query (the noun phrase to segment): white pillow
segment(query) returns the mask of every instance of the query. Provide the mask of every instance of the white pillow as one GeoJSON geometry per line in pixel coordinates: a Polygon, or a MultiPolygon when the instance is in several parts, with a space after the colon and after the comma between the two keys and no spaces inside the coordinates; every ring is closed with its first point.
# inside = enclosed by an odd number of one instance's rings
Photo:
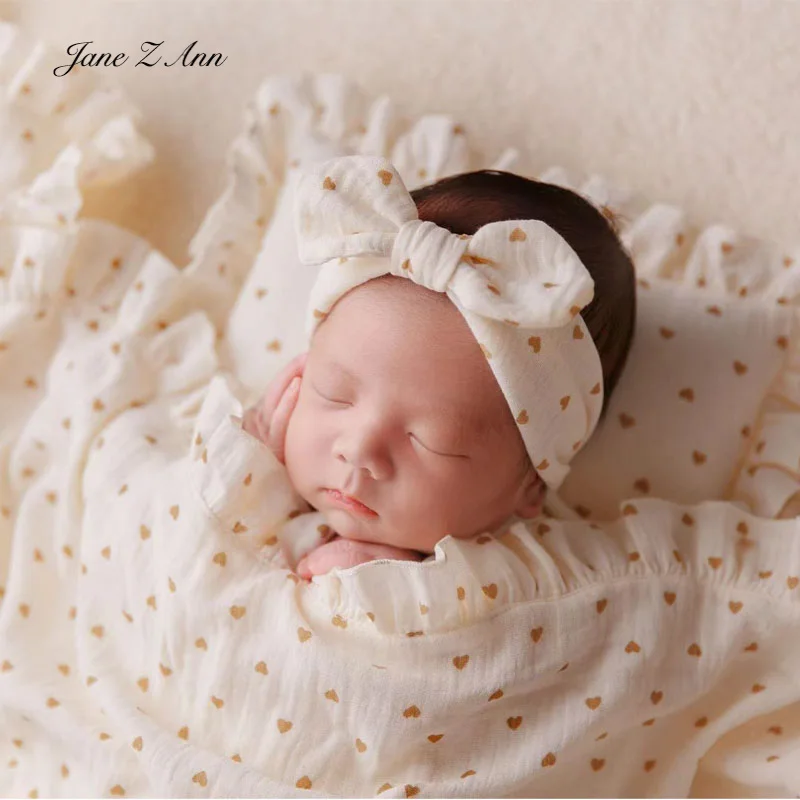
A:
{"type": "MultiPolygon", "coordinates": [[[[633,259],[637,273],[638,321],[629,361],[611,399],[607,415],[585,449],[576,458],[560,494],[583,518],[616,519],[630,500],[649,495],[687,504],[709,499],[730,500],[766,517],[776,517],[800,488],[800,322],[800,248],[790,251],[743,235],[720,223],[698,232],[680,208],[646,201],[594,174],[581,183],[556,166],[536,178],[570,188],[618,220],[621,240],[633,259]]],[[[426,115],[412,124],[396,121],[391,101],[383,96],[370,103],[358,87],[337,75],[305,75],[300,78],[278,77],[264,82],[249,113],[248,130],[232,146],[230,184],[195,236],[196,257],[190,268],[219,283],[218,291],[239,291],[222,345],[223,362],[251,392],[245,401],[254,403],[280,368],[305,348],[304,311],[318,268],[299,264],[291,209],[294,168],[312,161],[353,153],[384,155],[394,163],[409,190],[449,175],[483,168],[510,169],[517,152],[511,147],[491,166],[469,152],[464,127],[446,115],[426,115]],[[218,277],[215,261],[223,251],[233,268],[218,277]]]]}
{"type": "Polygon", "coordinates": [[[560,492],[583,518],[616,519],[629,499],[651,496],[689,504],[708,499],[731,500],[762,516],[777,517],[800,486],[800,249],[785,250],[717,223],[698,231],[679,208],[661,204],[649,205],[595,176],[580,186],[561,169],[555,167],[538,178],[570,188],[618,219],[621,240],[631,256],[637,272],[637,324],[628,363],[611,398],[606,417],[577,459],[560,492]]]}

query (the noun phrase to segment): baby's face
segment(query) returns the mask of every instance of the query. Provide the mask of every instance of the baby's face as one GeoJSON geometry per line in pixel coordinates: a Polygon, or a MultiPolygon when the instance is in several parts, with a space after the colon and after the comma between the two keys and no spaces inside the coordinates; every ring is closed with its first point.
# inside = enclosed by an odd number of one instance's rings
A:
{"type": "Polygon", "coordinates": [[[444,295],[428,291],[403,278],[393,277],[365,283],[341,298],[317,330],[310,347],[299,397],[286,433],[285,462],[293,486],[306,501],[324,514],[326,521],[341,537],[387,544],[430,553],[436,543],[448,534],[462,539],[503,524],[513,513],[532,518],[540,512],[544,486],[529,463],[522,464],[525,447],[500,389],[478,345],[462,316],[444,295]],[[367,507],[367,511],[338,503],[332,489],[355,498],[367,507]]]}

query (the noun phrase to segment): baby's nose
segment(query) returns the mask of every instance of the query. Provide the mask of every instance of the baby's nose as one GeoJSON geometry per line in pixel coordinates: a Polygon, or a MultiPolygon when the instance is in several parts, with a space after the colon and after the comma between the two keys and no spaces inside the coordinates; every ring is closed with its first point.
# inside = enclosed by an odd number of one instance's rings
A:
{"type": "Polygon", "coordinates": [[[375,431],[365,433],[353,434],[345,441],[340,442],[335,454],[336,459],[351,466],[356,473],[363,473],[375,480],[385,479],[389,473],[388,459],[382,439],[375,431]]]}
{"type": "Polygon", "coordinates": [[[345,456],[340,454],[336,457],[341,461],[352,466],[354,473],[359,473],[363,472],[367,476],[373,479],[375,478],[373,470],[368,466],[363,466],[351,463],[345,456]]]}

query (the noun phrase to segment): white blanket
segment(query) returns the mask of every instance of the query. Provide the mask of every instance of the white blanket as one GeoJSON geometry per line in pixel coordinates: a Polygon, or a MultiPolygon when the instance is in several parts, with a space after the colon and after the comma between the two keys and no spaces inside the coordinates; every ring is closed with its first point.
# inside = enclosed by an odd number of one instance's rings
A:
{"type": "MultiPolygon", "coordinates": [[[[212,296],[156,254],[137,254],[132,238],[98,223],[82,223],[83,261],[96,278],[108,252],[127,243],[127,255],[75,297],[62,290],[81,275],[52,277],[47,260],[17,261],[13,278],[32,272],[34,286],[48,285],[47,313],[63,322],[41,399],[17,429],[10,457],[14,549],[0,618],[1,773],[3,795],[294,796],[687,795],[701,757],[729,731],[748,744],[733,768],[771,794],[800,792],[800,522],[760,520],[719,501],[684,508],[657,500],[630,503],[619,523],[597,526],[542,518],[468,543],[445,539],[426,563],[378,562],[300,583],[282,563],[278,533],[298,503],[282,467],[262,444],[241,430],[242,403],[236,381],[218,373],[212,296]]],[[[26,376],[41,343],[34,322],[14,324],[7,304],[3,356],[26,349],[3,369],[4,396],[23,402],[26,376]]],[[[14,321],[35,314],[43,294],[13,303],[14,321]]],[[[311,536],[321,520],[316,512],[294,517],[288,525],[311,536]]]]}

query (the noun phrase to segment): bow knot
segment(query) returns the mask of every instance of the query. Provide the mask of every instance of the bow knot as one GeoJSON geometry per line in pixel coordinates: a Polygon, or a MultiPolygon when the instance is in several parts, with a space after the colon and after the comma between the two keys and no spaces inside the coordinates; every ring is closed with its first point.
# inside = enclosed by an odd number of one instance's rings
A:
{"type": "MultiPolygon", "coordinates": [[[[472,237],[454,233],[432,222],[420,220],[415,203],[392,165],[381,157],[350,156],[330,161],[299,177],[295,197],[299,257],[303,263],[318,263],[348,256],[389,256],[382,272],[405,277],[432,290],[445,293],[463,309],[493,320],[527,328],[553,328],[567,324],[594,296],[594,282],[577,254],[555,230],[541,220],[526,219],[491,222],[479,228],[472,237]]],[[[377,276],[374,259],[365,259],[361,274],[364,281],[377,276]]],[[[356,285],[359,266],[354,263],[352,280],[356,285]]]]}
{"type": "Polygon", "coordinates": [[[406,221],[398,231],[391,254],[391,270],[392,274],[409,278],[418,284],[438,292],[445,292],[455,272],[464,256],[468,245],[467,241],[432,222],[417,220],[406,221]]]}

